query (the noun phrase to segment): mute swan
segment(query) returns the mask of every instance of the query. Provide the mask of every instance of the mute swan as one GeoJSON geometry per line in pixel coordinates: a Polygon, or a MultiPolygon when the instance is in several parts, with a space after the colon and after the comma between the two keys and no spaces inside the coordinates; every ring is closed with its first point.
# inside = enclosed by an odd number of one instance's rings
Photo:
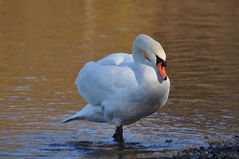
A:
{"type": "Polygon", "coordinates": [[[96,122],[110,123],[116,126],[115,134],[113,136],[117,142],[122,143],[124,142],[123,137],[123,131],[122,126],[133,123],[142,118],[150,115],[157,111],[162,106],[166,103],[169,94],[170,86],[170,82],[165,70],[166,64],[166,55],[161,45],[156,41],[150,37],[144,34],[142,34],[137,36],[133,43],[132,54],[122,53],[114,53],[96,62],[88,62],[81,70],[75,82],[79,93],[88,103],[82,110],[64,121],[66,123],[75,120],[86,120],[96,122]]]}

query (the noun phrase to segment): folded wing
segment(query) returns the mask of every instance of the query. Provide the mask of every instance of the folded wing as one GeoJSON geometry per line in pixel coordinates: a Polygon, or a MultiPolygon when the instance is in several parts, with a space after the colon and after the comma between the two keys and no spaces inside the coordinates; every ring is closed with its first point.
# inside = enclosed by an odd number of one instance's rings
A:
{"type": "Polygon", "coordinates": [[[76,80],[77,89],[80,94],[86,101],[92,105],[101,105],[101,102],[110,98],[116,94],[123,89],[127,89],[130,93],[131,88],[136,86],[137,82],[134,71],[134,65],[132,55],[120,53],[121,54],[113,54],[102,59],[97,62],[90,62],[85,65],[81,70],[76,80]]]}

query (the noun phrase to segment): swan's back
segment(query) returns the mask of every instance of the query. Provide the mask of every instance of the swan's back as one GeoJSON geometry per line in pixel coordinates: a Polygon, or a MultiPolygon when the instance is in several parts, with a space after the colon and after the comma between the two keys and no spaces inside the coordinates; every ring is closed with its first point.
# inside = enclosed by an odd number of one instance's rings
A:
{"type": "Polygon", "coordinates": [[[115,65],[119,66],[121,65],[125,65],[125,63],[133,62],[133,59],[132,54],[120,53],[116,53],[109,55],[104,58],[99,60],[100,61],[96,62],[102,65],[115,65]]]}

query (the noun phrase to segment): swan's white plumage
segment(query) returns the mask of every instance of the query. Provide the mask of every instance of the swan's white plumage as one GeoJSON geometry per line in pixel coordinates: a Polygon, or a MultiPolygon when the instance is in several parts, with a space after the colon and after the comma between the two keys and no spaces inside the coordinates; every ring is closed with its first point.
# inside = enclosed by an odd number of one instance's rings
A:
{"type": "Polygon", "coordinates": [[[148,36],[143,34],[137,37],[133,46],[133,54],[119,53],[112,54],[96,62],[88,62],[81,70],[75,82],[79,93],[88,103],[81,111],[66,120],[66,122],[73,120],[87,120],[97,122],[105,122],[112,123],[118,126],[132,123],[142,118],[142,117],[150,115],[158,110],[160,106],[164,105],[168,97],[170,84],[169,77],[166,81],[162,80],[155,65],[155,56],[157,55],[166,60],[166,56],[160,44],[148,36]],[[151,60],[151,63],[145,59],[140,49],[145,51],[151,60]]]}
{"type": "MultiPolygon", "coordinates": [[[[112,63],[114,62],[118,63],[121,61],[116,59],[115,61],[111,61],[110,60],[108,64],[102,64],[99,62],[90,62],[85,65],[80,72],[76,80],[76,83],[78,90],[80,94],[89,104],[94,105],[101,105],[102,102],[108,97],[113,94],[115,94],[122,89],[126,87],[131,87],[136,84],[134,73],[131,68],[126,65],[118,65],[112,63]]],[[[105,63],[107,63],[106,60],[105,63]]]]}

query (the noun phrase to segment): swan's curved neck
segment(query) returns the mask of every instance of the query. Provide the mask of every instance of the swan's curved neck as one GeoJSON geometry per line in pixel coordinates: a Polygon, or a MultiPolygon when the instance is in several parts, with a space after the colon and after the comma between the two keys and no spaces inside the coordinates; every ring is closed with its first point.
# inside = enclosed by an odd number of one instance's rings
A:
{"type": "Polygon", "coordinates": [[[153,39],[146,35],[142,34],[138,36],[137,36],[135,40],[134,41],[132,48],[132,52],[135,63],[145,63],[146,61],[144,56],[144,52],[148,53],[150,51],[149,48],[152,47],[153,47],[154,41],[153,39]]]}
{"type": "Polygon", "coordinates": [[[133,58],[136,64],[137,63],[142,63],[144,61],[143,50],[142,46],[137,45],[133,45],[133,51],[132,49],[133,58]]]}

